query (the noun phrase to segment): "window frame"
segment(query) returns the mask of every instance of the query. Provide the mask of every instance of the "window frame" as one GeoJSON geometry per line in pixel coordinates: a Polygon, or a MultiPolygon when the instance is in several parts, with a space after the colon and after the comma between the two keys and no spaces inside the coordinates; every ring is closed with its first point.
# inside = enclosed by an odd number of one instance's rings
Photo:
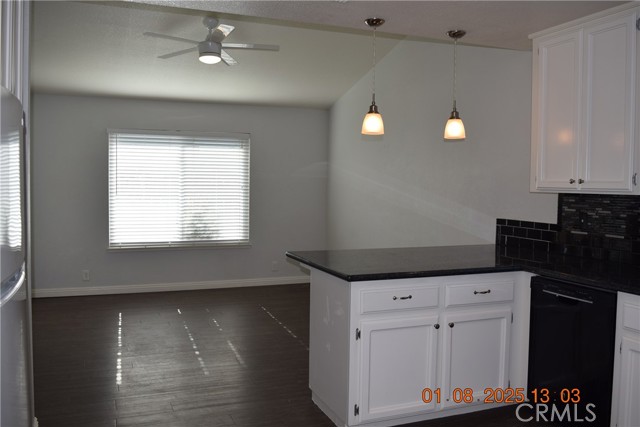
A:
{"type": "Polygon", "coordinates": [[[107,251],[150,250],[215,248],[244,248],[252,246],[251,239],[251,134],[239,132],[207,132],[175,130],[107,128],[107,220],[108,224],[107,251]],[[174,136],[182,138],[218,139],[233,140],[241,144],[245,144],[247,153],[246,164],[246,173],[247,190],[241,194],[246,195],[246,215],[244,216],[247,233],[246,239],[230,240],[183,240],[171,242],[148,242],[126,243],[115,243],[111,241],[112,233],[112,214],[111,210],[112,182],[112,156],[111,147],[113,134],[162,136],[160,137],[174,136]]]}

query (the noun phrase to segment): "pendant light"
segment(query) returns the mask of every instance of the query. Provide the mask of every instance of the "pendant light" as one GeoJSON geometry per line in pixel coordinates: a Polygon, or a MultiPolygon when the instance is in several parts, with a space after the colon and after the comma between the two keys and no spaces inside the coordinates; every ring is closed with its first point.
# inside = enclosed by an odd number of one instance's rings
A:
{"type": "Polygon", "coordinates": [[[456,57],[457,41],[467,33],[463,30],[453,30],[447,32],[447,35],[454,40],[453,72],[453,109],[445,127],[444,134],[444,140],[464,140],[466,136],[464,125],[456,108],[456,57]]]}
{"type": "Polygon", "coordinates": [[[384,135],[384,126],[381,114],[379,113],[378,108],[375,102],[375,76],[376,54],[376,28],[384,24],[385,20],[380,18],[370,18],[365,20],[365,24],[373,29],[373,60],[372,83],[372,102],[366,115],[363,121],[361,133],[364,135],[384,135]]]}

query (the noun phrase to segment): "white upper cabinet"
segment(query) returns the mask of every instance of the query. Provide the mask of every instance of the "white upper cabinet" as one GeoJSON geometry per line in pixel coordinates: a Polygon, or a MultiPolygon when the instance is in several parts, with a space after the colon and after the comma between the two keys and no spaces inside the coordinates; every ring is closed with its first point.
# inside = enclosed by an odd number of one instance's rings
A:
{"type": "Polygon", "coordinates": [[[610,193],[624,194],[639,193],[637,174],[640,164],[637,115],[639,57],[638,53],[640,33],[637,28],[640,8],[626,5],[611,12],[597,15],[574,25],[569,24],[533,35],[532,152],[531,191],[610,193]]]}
{"type": "Polygon", "coordinates": [[[537,144],[536,160],[537,170],[537,188],[554,189],[563,189],[571,186],[570,182],[578,176],[578,143],[580,139],[580,88],[582,43],[579,32],[544,40],[537,47],[537,63],[538,87],[533,96],[538,98],[537,123],[532,130],[537,144]]]}

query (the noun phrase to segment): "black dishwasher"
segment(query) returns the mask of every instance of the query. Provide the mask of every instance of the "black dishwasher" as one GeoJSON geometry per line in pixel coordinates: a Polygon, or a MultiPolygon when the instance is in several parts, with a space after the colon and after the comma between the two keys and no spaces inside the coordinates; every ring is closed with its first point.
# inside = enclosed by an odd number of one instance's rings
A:
{"type": "Polygon", "coordinates": [[[531,280],[531,303],[528,384],[529,397],[538,421],[548,421],[555,425],[610,426],[617,293],[610,291],[590,288],[563,281],[537,276],[531,280]]]}

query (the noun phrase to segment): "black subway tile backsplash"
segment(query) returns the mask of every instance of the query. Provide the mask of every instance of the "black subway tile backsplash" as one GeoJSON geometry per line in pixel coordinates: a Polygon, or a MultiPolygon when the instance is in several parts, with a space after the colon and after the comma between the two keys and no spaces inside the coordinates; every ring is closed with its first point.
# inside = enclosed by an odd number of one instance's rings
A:
{"type": "Polygon", "coordinates": [[[551,248],[551,244],[555,245],[557,232],[551,228],[552,224],[505,219],[497,219],[497,226],[496,241],[499,245],[520,250],[548,253],[551,248]]]}
{"type": "Polygon", "coordinates": [[[541,233],[539,229],[527,229],[527,235],[526,237],[530,239],[539,240],[541,239],[541,233]]]}
{"type": "Polygon", "coordinates": [[[512,219],[496,219],[496,243],[502,246],[514,256],[521,250],[532,251],[548,257],[550,253],[626,263],[640,263],[640,196],[569,194],[559,194],[558,205],[558,224],[551,224],[512,219]]]}
{"type": "Polygon", "coordinates": [[[517,227],[513,227],[513,234],[514,236],[526,238],[527,236],[527,229],[525,228],[517,227]]]}
{"type": "Polygon", "coordinates": [[[548,231],[541,231],[540,234],[540,240],[543,240],[549,242],[555,242],[557,234],[556,232],[548,231]]]}

